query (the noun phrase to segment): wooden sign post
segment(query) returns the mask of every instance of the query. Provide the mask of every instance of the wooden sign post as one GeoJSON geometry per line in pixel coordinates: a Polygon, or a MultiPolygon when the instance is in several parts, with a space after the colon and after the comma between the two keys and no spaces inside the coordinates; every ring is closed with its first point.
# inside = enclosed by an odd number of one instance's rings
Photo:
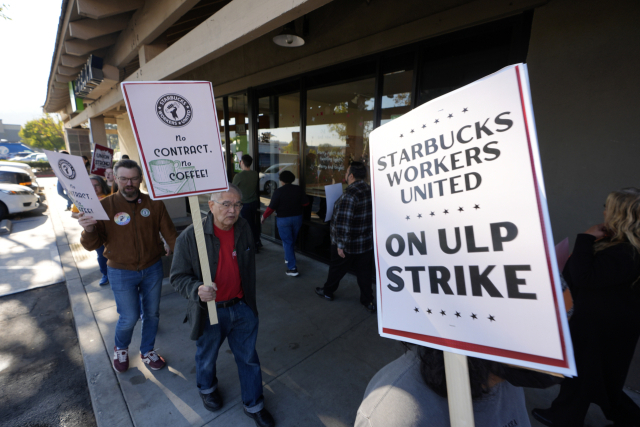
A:
{"type": "MultiPolygon", "coordinates": [[[[212,281],[204,236],[204,233],[201,219],[199,202],[197,196],[188,196],[196,240],[204,285],[207,286],[211,286],[212,281]]],[[[218,323],[217,311],[215,301],[209,301],[207,304],[210,322],[211,326],[218,323]]]]}
{"type": "Polygon", "coordinates": [[[445,372],[447,385],[448,401],[451,427],[471,427],[475,426],[474,419],[468,365],[466,356],[450,352],[444,351],[445,372]]]}

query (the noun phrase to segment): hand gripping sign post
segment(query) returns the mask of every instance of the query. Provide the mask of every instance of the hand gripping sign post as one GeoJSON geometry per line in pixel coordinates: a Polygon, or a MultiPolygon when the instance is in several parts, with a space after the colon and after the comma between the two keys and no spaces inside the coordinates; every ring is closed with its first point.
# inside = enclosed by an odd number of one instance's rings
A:
{"type": "Polygon", "coordinates": [[[85,168],[84,161],[80,156],[76,156],[44,150],[53,171],[58,179],[63,185],[73,202],[80,212],[90,215],[97,220],[109,220],[108,216],[103,208],[85,168]]]}
{"type": "Polygon", "coordinates": [[[423,105],[372,132],[370,136],[370,156],[373,200],[379,331],[382,336],[444,350],[452,425],[473,425],[466,356],[472,356],[570,376],[576,372],[554,249],[543,181],[526,66],[519,63],[423,105]],[[462,380],[451,385],[462,385],[457,391],[448,383],[455,377],[462,380]],[[465,410],[453,410],[462,399],[465,410]]]}
{"type": "MultiPolygon", "coordinates": [[[[188,196],[192,215],[204,284],[210,287],[212,282],[206,248],[197,195],[228,190],[228,184],[212,87],[210,82],[198,81],[125,82],[121,84],[124,97],[133,129],[151,199],[160,200],[188,196]]],[[[218,323],[215,300],[207,303],[211,325],[218,323]]]]}

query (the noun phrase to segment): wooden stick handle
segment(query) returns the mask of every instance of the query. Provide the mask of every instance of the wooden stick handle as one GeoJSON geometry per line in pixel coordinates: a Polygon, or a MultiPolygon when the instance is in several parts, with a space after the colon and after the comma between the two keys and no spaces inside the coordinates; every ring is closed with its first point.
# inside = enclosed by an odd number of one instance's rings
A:
{"type": "Polygon", "coordinates": [[[444,357],[448,399],[451,427],[472,427],[475,425],[474,420],[472,400],[467,360],[466,356],[444,351],[444,357]]]}
{"type": "MultiPolygon", "coordinates": [[[[205,286],[212,286],[212,281],[204,234],[200,212],[200,208],[197,196],[188,196],[192,218],[198,251],[202,272],[203,282],[205,286]]],[[[209,301],[207,304],[210,321],[210,325],[218,324],[218,319],[215,301],[209,301]]]]}

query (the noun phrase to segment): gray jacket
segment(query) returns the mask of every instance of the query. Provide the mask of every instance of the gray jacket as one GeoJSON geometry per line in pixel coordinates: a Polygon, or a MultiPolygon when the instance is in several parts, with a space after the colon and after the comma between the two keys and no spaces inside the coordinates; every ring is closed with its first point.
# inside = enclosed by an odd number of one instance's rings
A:
{"type": "MultiPolygon", "coordinates": [[[[174,255],[171,268],[170,280],[172,285],[177,292],[188,300],[187,314],[184,322],[188,321],[192,328],[190,339],[197,340],[203,333],[203,327],[207,317],[207,305],[198,297],[198,287],[203,284],[201,269],[193,225],[191,225],[181,233],[176,241],[174,255]]],[[[247,221],[240,217],[234,225],[234,239],[245,302],[258,316],[256,301],[256,286],[255,245],[252,233],[247,221]]],[[[213,224],[213,216],[211,212],[203,220],[203,227],[212,280],[215,282],[220,246],[220,240],[214,235],[213,224]]]]}

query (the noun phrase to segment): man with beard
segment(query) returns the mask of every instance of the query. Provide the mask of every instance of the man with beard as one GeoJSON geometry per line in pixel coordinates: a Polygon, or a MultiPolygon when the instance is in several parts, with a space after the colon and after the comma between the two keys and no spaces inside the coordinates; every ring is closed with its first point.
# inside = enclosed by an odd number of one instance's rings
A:
{"type": "Polygon", "coordinates": [[[162,201],[153,201],[139,190],[142,178],[142,170],[136,162],[131,160],[120,160],[114,167],[116,179],[120,190],[115,194],[102,200],[101,204],[111,220],[107,221],[102,220],[98,221],[87,215],[80,214],[79,223],[84,229],[81,236],[81,243],[86,250],[93,251],[104,244],[104,255],[107,259],[108,276],[115,299],[119,319],[116,326],[113,366],[117,372],[125,372],[129,366],[128,349],[137,320],[142,318],[140,353],[142,362],[154,371],[165,367],[165,360],[155,352],[154,347],[159,318],[159,307],[163,276],[161,257],[165,252],[160,232],[168,244],[167,255],[173,250],[177,236],[175,228],[162,201]]]}

